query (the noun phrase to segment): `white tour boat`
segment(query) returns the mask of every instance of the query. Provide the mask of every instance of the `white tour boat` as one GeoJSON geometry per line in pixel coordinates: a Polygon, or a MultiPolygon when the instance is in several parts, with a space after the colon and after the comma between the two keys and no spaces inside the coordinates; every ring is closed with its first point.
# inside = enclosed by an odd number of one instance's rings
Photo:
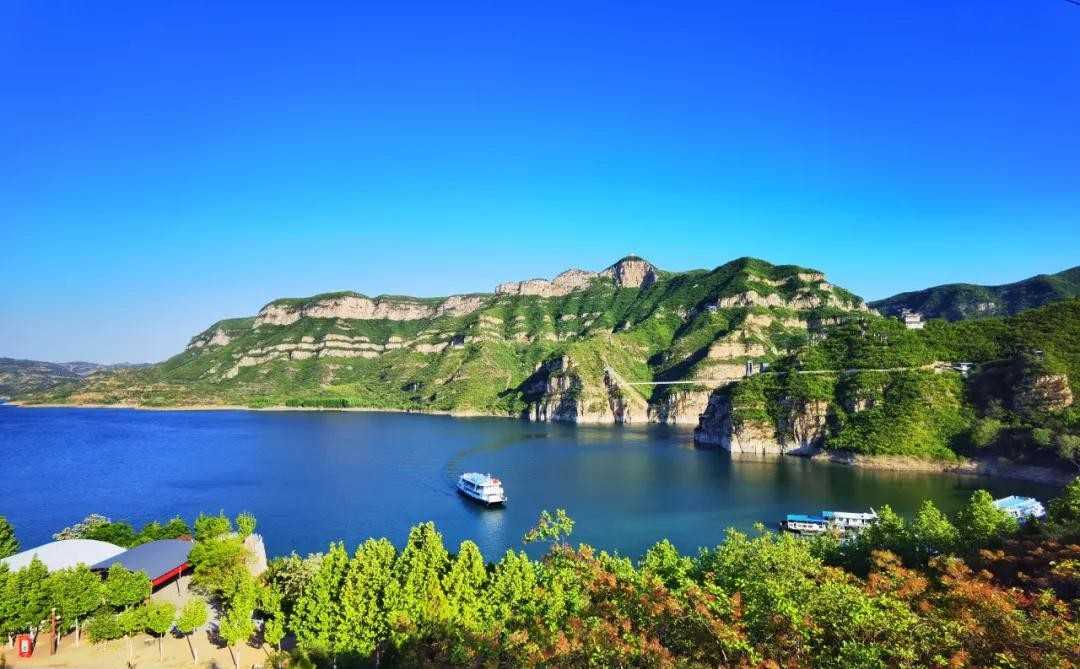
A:
{"type": "Polygon", "coordinates": [[[469,498],[488,506],[503,505],[507,502],[501,481],[489,475],[475,472],[470,472],[461,475],[458,484],[459,492],[469,498]]]}

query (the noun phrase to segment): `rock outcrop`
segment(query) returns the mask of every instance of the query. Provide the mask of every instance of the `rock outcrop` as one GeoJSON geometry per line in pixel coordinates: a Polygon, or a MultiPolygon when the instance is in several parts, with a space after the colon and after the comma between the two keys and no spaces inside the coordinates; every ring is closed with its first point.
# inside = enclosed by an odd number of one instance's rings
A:
{"type": "Polygon", "coordinates": [[[695,443],[703,445],[716,445],[735,453],[809,455],[818,451],[826,438],[828,403],[823,401],[793,402],[785,406],[785,413],[777,426],[770,421],[739,418],[728,393],[721,390],[713,394],[694,432],[695,443]]]}
{"type": "Polygon", "coordinates": [[[641,289],[648,288],[656,282],[658,277],[657,268],[647,261],[634,255],[628,255],[599,273],[600,276],[610,278],[621,288],[636,288],[641,289]]]}
{"type": "Polygon", "coordinates": [[[500,284],[496,287],[496,294],[505,295],[534,295],[544,297],[559,297],[580,289],[586,288],[593,279],[597,277],[599,273],[578,269],[570,269],[549,280],[538,278],[522,281],[508,282],[500,284]]]}
{"type": "Polygon", "coordinates": [[[587,288],[595,278],[609,278],[619,287],[646,288],[655,283],[658,277],[658,270],[650,263],[636,256],[627,256],[599,272],[594,272],[578,269],[570,269],[560,274],[551,280],[536,278],[520,281],[507,282],[497,285],[495,293],[501,295],[532,295],[544,297],[560,297],[575,291],[587,288]]]}
{"type": "Polygon", "coordinates": [[[313,318],[355,320],[378,320],[403,321],[427,319],[444,315],[459,316],[468,314],[483,306],[484,297],[474,295],[456,295],[439,302],[382,297],[372,298],[357,294],[341,294],[305,301],[276,301],[264,306],[255,318],[255,327],[270,325],[289,325],[303,318],[313,318]]]}
{"type": "Polygon", "coordinates": [[[1068,378],[1066,374],[1042,374],[1027,376],[1016,390],[1014,398],[1014,408],[1021,411],[1044,412],[1056,412],[1073,405],[1073,397],[1068,378]]]}

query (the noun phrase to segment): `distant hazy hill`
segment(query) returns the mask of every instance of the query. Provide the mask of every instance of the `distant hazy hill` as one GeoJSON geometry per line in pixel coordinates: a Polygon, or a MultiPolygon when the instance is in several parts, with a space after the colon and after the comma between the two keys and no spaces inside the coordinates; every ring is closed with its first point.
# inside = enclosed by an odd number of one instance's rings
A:
{"type": "Polygon", "coordinates": [[[98,372],[140,366],[127,364],[109,365],[80,361],[58,363],[8,358],[0,358],[0,397],[7,397],[46,390],[68,383],[78,382],[92,374],[98,372]]]}
{"type": "Polygon", "coordinates": [[[895,315],[906,309],[922,313],[925,318],[943,318],[949,320],[958,320],[977,317],[1013,315],[1027,309],[1041,306],[1050,302],[1066,298],[1080,296],[1080,265],[1055,274],[1035,276],[1018,282],[996,286],[987,286],[972,284],[948,284],[900,294],[870,303],[871,307],[886,315],[895,315]]]}

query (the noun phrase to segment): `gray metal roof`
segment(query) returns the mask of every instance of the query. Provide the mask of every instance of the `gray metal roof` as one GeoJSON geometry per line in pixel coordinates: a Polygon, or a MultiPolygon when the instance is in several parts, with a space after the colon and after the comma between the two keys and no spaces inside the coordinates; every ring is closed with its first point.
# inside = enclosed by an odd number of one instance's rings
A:
{"type": "Polygon", "coordinates": [[[30,564],[35,555],[50,572],[74,566],[78,564],[94,565],[124,552],[123,548],[108,542],[86,539],[71,539],[51,542],[16,554],[0,560],[0,563],[6,564],[11,571],[16,571],[30,564]]]}
{"type": "Polygon", "coordinates": [[[99,562],[91,568],[96,569],[108,569],[113,563],[119,563],[128,569],[134,571],[144,571],[152,580],[187,562],[188,555],[193,545],[191,541],[179,539],[166,539],[146,543],[99,562]]]}

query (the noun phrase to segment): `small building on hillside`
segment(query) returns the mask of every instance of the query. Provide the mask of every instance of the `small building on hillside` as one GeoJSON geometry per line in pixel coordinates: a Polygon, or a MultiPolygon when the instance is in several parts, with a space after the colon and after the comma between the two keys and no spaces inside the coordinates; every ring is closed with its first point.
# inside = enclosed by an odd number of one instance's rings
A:
{"type": "Polygon", "coordinates": [[[165,539],[139,545],[95,564],[91,568],[97,571],[106,571],[116,562],[133,571],[144,571],[151,580],[153,587],[157,588],[177,578],[191,566],[187,560],[193,544],[189,539],[165,539]]]}
{"type": "Polygon", "coordinates": [[[12,573],[28,566],[36,556],[50,572],[56,571],[82,564],[91,566],[114,557],[124,552],[124,548],[107,542],[87,539],[69,539],[48,543],[10,556],[0,560],[0,564],[5,564],[12,573]]]}
{"type": "Polygon", "coordinates": [[[925,322],[921,313],[906,309],[902,309],[900,316],[901,320],[907,329],[923,329],[925,325],[925,322]]]}

